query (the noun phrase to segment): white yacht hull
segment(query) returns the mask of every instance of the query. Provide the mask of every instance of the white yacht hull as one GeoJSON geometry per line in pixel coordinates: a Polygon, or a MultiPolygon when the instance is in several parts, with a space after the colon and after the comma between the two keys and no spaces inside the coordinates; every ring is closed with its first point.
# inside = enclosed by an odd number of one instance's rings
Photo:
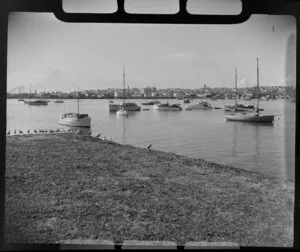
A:
{"type": "Polygon", "coordinates": [[[91,125],[91,119],[90,117],[82,118],[63,118],[61,117],[59,121],[59,124],[68,126],[77,127],[90,127],[91,125]]]}

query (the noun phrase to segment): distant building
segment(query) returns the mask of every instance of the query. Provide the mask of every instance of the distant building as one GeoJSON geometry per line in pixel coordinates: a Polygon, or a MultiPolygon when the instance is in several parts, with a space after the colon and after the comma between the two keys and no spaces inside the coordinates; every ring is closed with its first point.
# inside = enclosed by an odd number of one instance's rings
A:
{"type": "Polygon", "coordinates": [[[124,93],[125,94],[125,98],[128,94],[128,92],[124,91],[126,92],[120,91],[115,91],[114,93],[114,97],[117,98],[124,97],[124,93]]]}
{"type": "Polygon", "coordinates": [[[179,98],[183,98],[185,94],[185,92],[183,91],[178,91],[174,92],[174,97],[179,98]]]}
{"type": "Polygon", "coordinates": [[[164,96],[169,97],[174,97],[174,92],[171,90],[167,90],[164,92],[164,96]]]}
{"type": "Polygon", "coordinates": [[[152,95],[152,88],[148,87],[146,88],[142,88],[141,91],[141,95],[145,97],[151,97],[152,95]]]}

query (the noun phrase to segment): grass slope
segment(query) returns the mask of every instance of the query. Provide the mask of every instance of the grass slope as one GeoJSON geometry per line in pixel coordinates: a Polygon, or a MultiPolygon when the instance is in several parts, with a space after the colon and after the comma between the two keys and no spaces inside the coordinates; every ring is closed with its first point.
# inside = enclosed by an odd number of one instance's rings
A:
{"type": "Polygon", "coordinates": [[[192,241],[227,241],[236,242],[243,246],[293,246],[294,183],[227,166],[159,151],[142,149],[104,141],[88,136],[80,136],[69,134],[55,134],[51,135],[35,135],[7,137],[6,156],[6,187],[5,234],[7,242],[53,243],[61,240],[72,239],[107,239],[119,242],[126,240],[163,240],[174,241],[179,245],[192,241]]]}

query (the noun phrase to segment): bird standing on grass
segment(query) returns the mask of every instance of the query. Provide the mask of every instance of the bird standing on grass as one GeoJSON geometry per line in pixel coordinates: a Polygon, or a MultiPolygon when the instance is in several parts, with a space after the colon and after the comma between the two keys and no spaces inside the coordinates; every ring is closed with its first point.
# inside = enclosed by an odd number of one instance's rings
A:
{"type": "Polygon", "coordinates": [[[30,133],[30,129],[28,129],[27,132],[28,135],[30,133]]]}
{"type": "Polygon", "coordinates": [[[20,130],[19,129],[19,133],[22,134],[24,132],[20,130]]]}
{"type": "Polygon", "coordinates": [[[14,134],[18,133],[17,132],[16,128],[14,131],[14,134]]]}
{"type": "Polygon", "coordinates": [[[34,133],[37,133],[37,131],[38,130],[34,129],[34,133]]]}
{"type": "Polygon", "coordinates": [[[150,149],[152,145],[153,144],[149,144],[146,148],[146,149],[150,149]]]}

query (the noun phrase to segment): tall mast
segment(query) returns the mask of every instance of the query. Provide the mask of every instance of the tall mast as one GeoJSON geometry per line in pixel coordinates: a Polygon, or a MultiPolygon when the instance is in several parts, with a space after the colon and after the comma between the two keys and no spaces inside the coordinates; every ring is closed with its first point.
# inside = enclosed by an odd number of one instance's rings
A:
{"type": "Polygon", "coordinates": [[[31,83],[30,85],[30,91],[29,96],[29,100],[31,100],[31,83]]]}
{"type": "Polygon", "coordinates": [[[125,66],[123,63],[123,103],[125,103],[125,66]]]}
{"type": "Polygon", "coordinates": [[[237,107],[237,68],[235,68],[235,104],[237,107]]]}
{"type": "Polygon", "coordinates": [[[257,60],[257,113],[259,110],[259,66],[258,57],[257,60]]]}
{"type": "Polygon", "coordinates": [[[78,85],[78,90],[77,101],[77,105],[78,115],[79,113],[79,99],[78,101],[79,95],[79,87],[78,85]]]}

